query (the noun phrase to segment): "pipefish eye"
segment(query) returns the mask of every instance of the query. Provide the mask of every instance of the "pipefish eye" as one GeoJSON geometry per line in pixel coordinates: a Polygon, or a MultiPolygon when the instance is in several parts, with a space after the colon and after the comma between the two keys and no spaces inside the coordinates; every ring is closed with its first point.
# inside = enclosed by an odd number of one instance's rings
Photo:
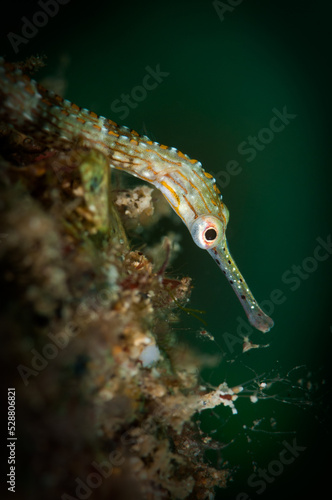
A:
{"type": "Polygon", "coordinates": [[[215,228],[209,228],[205,230],[204,236],[207,241],[215,241],[215,238],[216,240],[218,234],[215,228]]]}
{"type": "Polygon", "coordinates": [[[194,241],[200,248],[204,249],[208,249],[212,248],[218,244],[222,240],[224,236],[224,229],[222,221],[216,217],[212,216],[201,216],[196,219],[193,223],[190,229],[191,234],[194,241]]]}

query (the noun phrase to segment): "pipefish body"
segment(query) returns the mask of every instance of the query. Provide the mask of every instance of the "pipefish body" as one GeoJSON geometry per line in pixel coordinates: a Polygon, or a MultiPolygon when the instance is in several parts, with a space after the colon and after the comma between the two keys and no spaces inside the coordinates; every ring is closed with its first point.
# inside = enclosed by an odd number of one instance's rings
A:
{"type": "Polygon", "coordinates": [[[124,171],[152,184],[159,189],[177,214],[188,228],[195,243],[201,248],[207,250],[226,276],[244,309],[250,323],[261,332],[268,332],[273,325],[273,320],[264,313],[253,296],[229,251],[225,233],[229,218],[229,212],[222,200],[220,192],[212,175],[205,171],[199,161],[190,158],[176,149],[153,141],[124,126],[118,126],[115,122],[86,109],[80,107],[46,89],[24,74],[13,65],[0,58],[0,119],[9,123],[16,129],[51,147],[67,149],[79,142],[82,147],[98,149],[108,158],[110,167],[124,171]]]}

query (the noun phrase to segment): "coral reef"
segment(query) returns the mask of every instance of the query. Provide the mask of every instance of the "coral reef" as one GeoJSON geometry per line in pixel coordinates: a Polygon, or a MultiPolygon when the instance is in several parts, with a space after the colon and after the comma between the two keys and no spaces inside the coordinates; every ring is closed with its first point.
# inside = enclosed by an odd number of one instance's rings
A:
{"type": "MultiPolygon", "coordinates": [[[[1,328],[5,345],[2,363],[9,375],[10,385],[16,386],[20,466],[18,493],[24,488],[23,498],[37,500],[47,498],[77,499],[81,498],[144,499],[211,499],[216,486],[225,488],[229,474],[226,466],[218,470],[210,465],[204,455],[206,450],[222,447],[202,433],[192,418],[195,413],[222,403],[232,408],[238,389],[229,389],[224,383],[211,392],[200,386],[199,369],[207,361],[177,341],[171,326],[187,303],[191,288],[190,278],[171,278],[166,272],[170,249],[168,244],[162,265],[157,267],[141,252],[131,248],[123,224],[129,219],[140,224],[156,223],[160,214],[151,196],[151,189],[145,186],[113,191],[108,162],[101,153],[78,147],[66,152],[47,147],[3,124],[0,130],[1,152],[1,229],[0,264],[2,284],[5,296],[1,303],[1,328]]],[[[160,254],[163,247],[159,244],[152,253],[160,254]]]]}

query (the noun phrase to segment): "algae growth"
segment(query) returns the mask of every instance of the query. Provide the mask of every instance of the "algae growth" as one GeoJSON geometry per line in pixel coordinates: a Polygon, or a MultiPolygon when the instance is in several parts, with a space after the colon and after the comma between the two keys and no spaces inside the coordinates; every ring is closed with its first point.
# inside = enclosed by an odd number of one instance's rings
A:
{"type": "Polygon", "coordinates": [[[192,418],[197,412],[223,404],[233,407],[237,392],[222,384],[211,393],[200,385],[199,370],[206,363],[215,363],[214,358],[201,357],[177,341],[172,327],[187,304],[191,288],[191,278],[169,276],[166,269],[171,255],[171,243],[159,244],[141,251],[132,248],[124,226],[130,231],[137,224],[155,226],[166,208],[154,202],[151,188],[140,186],[133,189],[114,189],[107,160],[101,153],[76,146],[66,152],[52,148],[18,132],[7,124],[1,124],[1,275],[5,296],[1,304],[1,325],[6,345],[6,355],[3,361],[11,383],[17,389],[17,414],[23,416],[19,430],[23,468],[19,474],[27,498],[109,498],[116,499],[213,498],[215,487],[225,487],[230,474],[225,464],[218,470],[210,465],[205,456],[206,450],[222,448],[221,444],[204,435],[192,418]]]}

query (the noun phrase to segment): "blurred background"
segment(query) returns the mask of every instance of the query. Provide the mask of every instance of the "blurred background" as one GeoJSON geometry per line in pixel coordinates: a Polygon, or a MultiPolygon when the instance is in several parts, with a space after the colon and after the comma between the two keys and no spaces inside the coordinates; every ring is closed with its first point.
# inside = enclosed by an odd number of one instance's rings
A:
{"type": "Polygon", "coordinates": [[[240,326],[239,318],[246,319],[239,302],[209,255],[195,246],[186,228],[175,216],[159,225],[157,238],[171,229],[179,235],[182,249],[170,271],[172,275],[193,277],[194,287],[190,307],[206,311],[202,317],[207,324],[184,314],[179,325],[179,337],[203,352],[221,354],[219,367],[202,372],[202,384],[218,385],[225,380],[229,386],[244,385],[246,394],[237,401],[238,414],[232,417],[225,407],[200,415],[202,429],[226,444],[221,456],[234,470],[234,478],[227,491],[219,492],[221,498],[273,498],[300,496],[312,489],[328,488],[331,436],[329,417],[331,392],[330,361],[332,338],[331,293],[331,171],[329,154],[330,132],[330,25],[331,7],[328,3],[236,1],[214,2],[209,1],[127,2],[80,2],[72,0],[57,6],[48,16],[35,16],[42,10],[38,2],[13,2],[1,16],[1,53],[7,60],[18,61],[35,54],[47,56],[47,65],[35,78],[54,86],[67,99],[147,135],[153,140],[175,147],[202,162],[204,168],[215,176],[230,214],[227,236],[231,252],[258,301],[276,323],[267,335],[240,326]],[[293,451],[294,461],[280,468],[279,454],[286,446],[296,443],[301,449],[293,451]],[[248,334],[252,343],[269,346],[242,353],[241,333],[248,334]],[[273,382],[264,392],[272,398],[253,402],[259,384],[273,382]],[[206,341],[196,332],[205,327],[216,341],[206,341]],[[259,469],[266,470],[269,479],[257,479],[259,469]]]}

